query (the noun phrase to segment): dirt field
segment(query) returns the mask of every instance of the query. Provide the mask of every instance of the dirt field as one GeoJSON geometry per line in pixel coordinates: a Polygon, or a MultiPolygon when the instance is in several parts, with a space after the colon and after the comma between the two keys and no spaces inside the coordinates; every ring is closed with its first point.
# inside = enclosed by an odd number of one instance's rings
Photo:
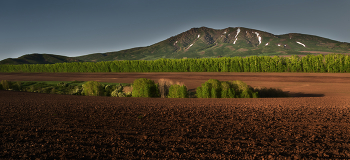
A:
{"type": "Polygon", "coordinates": [[[136,78],[146,78],[154,80],[156,83],[159,79],[164,78],[184,82],[188,89],[193,90],[206,81],[213,78],[221,81],[234,80],[241,80],[249,85],[255,87],[259,86],[264,87],[269,87],[280,88],[285,91],[289,91],[293,96],[304,97],[341,96],[350,96],[350,73],[227,73],[205,72],[179,72],[175,73],[171,72],[160,72],[158,73],[0,73],[0,80],[21,81],[71,81],[75,80],[82,81],[89,81],[91,80],[103,82],[128,83],[132,83],[136,78]]]}
{"type": "Polygon", "coordinates": [[[212,77],[221,80],[241,80],[252,86],[278,87],[284,90],[296,93],[302,91],[290,98],[230,99],[199,99],[195,98],[183,99],[94,97],[44,94],[8,91],[0,91],[0,159],[150,159],[286,159],[339,159],[350,158],[350,74],[320,74],[298,73],[125,73],[71,74],[10,74],[0,73],[0,79],[13,80],[52,80],[56,81],[87,80],[97,80],[105,82],[116,82],[129,83],[138,78],[149,78],[155,80],[166,78],[184,82],[191,90],[212,77]]]}

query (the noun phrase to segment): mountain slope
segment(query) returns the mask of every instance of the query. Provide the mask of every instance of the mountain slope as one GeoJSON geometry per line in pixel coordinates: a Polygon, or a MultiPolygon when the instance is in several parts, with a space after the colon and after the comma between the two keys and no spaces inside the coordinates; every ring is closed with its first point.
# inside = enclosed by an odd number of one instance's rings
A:
{"type": "Polygon", "coordinates": [[[55,63],[72,62],[81,62],[81,60],[79,60],[76,58],[50,54],[40,54],[34,53],[36,54],[30,54],[24,55],[18,58],[8,58],[4,60],[0,61],[0,64],[51,64],[55,63]]]}
{"type": "Polygon", "coordinates": [[[14,59],[6,59],[0,62],[1,65],[7,63],[12,64],[35,63],[56,63],[78,61],[96,62],[101,61],[126,60],[152,60],[162,58],[173,58],[180,59],[185,57],[190,58],[199,58],[225,56],[229,57],[236,56],[243,56],[241,57],[256,55],[260,56],[283,55],[291,55],[306,54],[300,51],[316,51],[336,53],[350,53],[350,44],[336,41],[316,36],[296,33],[292,33],[281,35],[274,35],[267,32],[242,27],[230,28],[218,30],[205,27],[194,28],[147,47],[140,47],[113,52],[89,54],[77,57],[69,57],[50,55],[53,58],[45,58],[41,57],[37,54],[27,55],[14,59]]]}
{"type": "Polygon", "coordinates": [[[230,56],[270,55],[306,54],[299,51],[317,51],[343,53],[350,52],[350,44],[336,41],[316,36],[295,33],[291,33],[282,35],[273,35],[273,34],[257,30],[240,27],[217,30],[204,27],[199,28],[194,28],[175,36],[150,46],[136,48],[114,52],[93,54],[76,57],[83,61],[92,61],[129,60],[135,60],[139,59],[144,60],[152,60],[162,58],[181,58],[186,57],[190,58],[205,57],[230,56]]]}

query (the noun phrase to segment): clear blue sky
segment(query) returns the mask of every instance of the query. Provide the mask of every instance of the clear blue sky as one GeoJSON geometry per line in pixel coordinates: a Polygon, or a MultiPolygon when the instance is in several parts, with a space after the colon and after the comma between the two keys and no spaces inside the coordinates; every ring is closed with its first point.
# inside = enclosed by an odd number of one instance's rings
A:
{"type": "Polygon", "coordinates": [[[223,29],[229,27],[245,27],[269,32],[273,34],[300,33],[320,36],[343,42],[350,42],[350,0],[236,0],[232,1],[222,0],[0,0],[0,60],[7,58],[16,58],[24,54],[43,53],[71,56],[70,57],[95,53],[101,53],[151,45],[181,33],[195,27],[207,27],[217,29],[223,29]]]}

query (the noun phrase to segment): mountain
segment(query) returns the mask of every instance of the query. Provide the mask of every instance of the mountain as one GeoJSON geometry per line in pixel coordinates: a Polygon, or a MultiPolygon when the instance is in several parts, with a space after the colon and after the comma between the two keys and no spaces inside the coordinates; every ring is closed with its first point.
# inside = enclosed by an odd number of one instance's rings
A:
{"type": "Polygon", "coordinates": [[[273,34],[257,30],[240,27],[217,30],[204,27],[199,28],[194,28],[175,36],[150,46],[129,49],[116,52],[100,53],[86,55],[75,58],[85,61],[99,61],[122,60],[152,60],[162,58],[175,58],[180,59],[184,57],[191,58],[196,58],[225,56],[229,57],[236,56],[241,56],[262,55],[276,55],[307,54],[299,51],[315,51],[335,53],[343,53],[350,52],[350,44],[336,41],[316,36],[295,33],[291,33],[282,35],[273,35],[273,34]]]}
{"type": "Polygon", "coordinates": [[[1,61],[0,60],[0,64],[50,64],[68,62],[82,62],[82,61],[76,58],[50,54],[41,54],[33,53],[35,54],[30,54],[24,55],[18,58],[8,58],[1,61]]]}
{"type": "MultiPolygon", "coordinates": [[[[140,47],[113,52],[90,54],[72,58],[71,60],[78,61],[96,62],[101,61],[126,60],[153,60],[161,58],[172,58],[181,59],[185,57],[190,58],[201,58],[216,57],[220,56],[227,57],[239,56],[243,57],[255,55],[260,56],[287,55],[305,55],[305,52],[315,53],[319,52],[324,53],[350,53],[350,43],[340,42],[317,36],[296,33],[292,33],[280,35],[276,35],[266,32],[242,27],[230,28],[218,30],[205,27],[193,28],[187,31],[150,46],[144,47],[140,47]]],[[[2,60],[0,64],[3,64],[2,60]]]]}

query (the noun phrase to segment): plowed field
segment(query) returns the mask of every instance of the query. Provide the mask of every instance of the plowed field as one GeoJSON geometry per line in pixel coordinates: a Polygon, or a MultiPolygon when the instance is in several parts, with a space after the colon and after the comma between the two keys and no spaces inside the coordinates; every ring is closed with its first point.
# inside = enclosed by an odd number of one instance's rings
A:
{"type": "Polygon", "coordinates": [[[96,97],[45,94],[8,91],[0,91],[0,159],[150,159],[290,159],[339,159],[350,158],[350,74],[260,73],[161,73],[87,74],[8,74],[0,73],[0,79],[13,80],[52,80],[59,81],[82,80],[98,80],[108,82],[130,83],[136,78],[149,78],[155,80],[162,78],[167,78],[184,82],[189,89],[193,89],[212,77],[221,80],[242,80],[252,86],[278,87],[284,90],[296,93],[294,97],[286,98],[232,99],[203,99],[189,98],[185,99],[155,98],[130,98],[96,97]]]}

